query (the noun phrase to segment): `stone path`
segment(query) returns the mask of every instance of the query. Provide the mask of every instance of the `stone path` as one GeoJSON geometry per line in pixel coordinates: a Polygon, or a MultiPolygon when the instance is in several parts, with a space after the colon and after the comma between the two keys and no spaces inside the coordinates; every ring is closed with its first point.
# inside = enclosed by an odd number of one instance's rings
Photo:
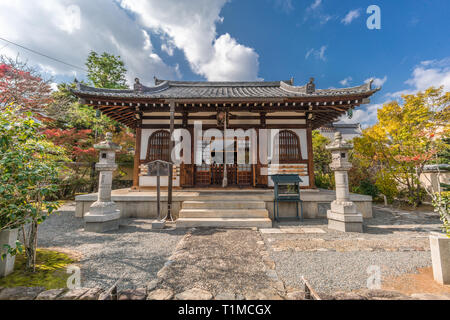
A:
{"type": "Polygon", "coordinates": [[[177,246],[176,250],[164,267],[158,274],[158,280],[150,285],[152,291],[149,295],[162,296],[179,299],[210,299],[214,297],[218,299],[283,299],[288,293],[279,278],[275,270],[275,265],[265,248],[264,243],[258,231],[249,229],[192,229],[177,246]]]}

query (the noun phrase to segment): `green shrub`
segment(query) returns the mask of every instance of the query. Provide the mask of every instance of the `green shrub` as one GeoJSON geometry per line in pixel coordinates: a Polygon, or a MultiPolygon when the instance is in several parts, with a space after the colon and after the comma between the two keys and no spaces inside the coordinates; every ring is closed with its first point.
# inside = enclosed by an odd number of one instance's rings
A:
{"type": "Polygon", "coordinates": [[[335,183],[334,174],[330,173],[324,173],[316,172],[315,177],[315,183],[318,188],[333,190],[335,185],[335,183]]]}
{"type": "Polygon", "coordinates": [[[360,181],[360,184],[352,189],[352,192],[360,194],[372,196],[373,199],[377,198],[380,193],[380,192],[377,186],[368,179],[364,179],[360,181]]]}

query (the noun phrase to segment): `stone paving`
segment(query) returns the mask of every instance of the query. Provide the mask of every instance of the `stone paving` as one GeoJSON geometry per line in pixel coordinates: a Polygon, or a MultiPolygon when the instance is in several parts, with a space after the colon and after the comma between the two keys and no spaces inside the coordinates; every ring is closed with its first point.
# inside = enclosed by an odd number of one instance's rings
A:
{"type": "Polygon", "coordinates": [[[158,272],[157,282],[151,285],[151,295],[164,296],[173,296],[177,299],[200,298],[205,299],[215,297],[219,299],[246,299],[250,300],[261,299],[283,299],[287,293],[283,283],[278,277],[273,261],[266,250],[260,234],[256,229],[192,229],[177,246],[177,248],[163,269],[158,272]]]}

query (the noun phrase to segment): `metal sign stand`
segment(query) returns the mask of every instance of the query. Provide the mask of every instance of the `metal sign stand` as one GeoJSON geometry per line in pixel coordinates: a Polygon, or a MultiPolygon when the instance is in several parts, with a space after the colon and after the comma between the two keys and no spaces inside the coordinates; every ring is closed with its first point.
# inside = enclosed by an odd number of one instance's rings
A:
{"type": "Polygon", "coordinates": [[[170,175],[172,164],[168,162],[160,160],[156,160],[147,164],[147,170],[146,175],[156,177],[157,181],[157,216],[158,220],[152,223],[152,229],[164,229],[166,220],[168,220],[169,216],[169,208],[170,210],[169,202],[168,198],[168,214],[165,218],[161,219],[161,176],[168,176],[170,180],[170,175]]]}

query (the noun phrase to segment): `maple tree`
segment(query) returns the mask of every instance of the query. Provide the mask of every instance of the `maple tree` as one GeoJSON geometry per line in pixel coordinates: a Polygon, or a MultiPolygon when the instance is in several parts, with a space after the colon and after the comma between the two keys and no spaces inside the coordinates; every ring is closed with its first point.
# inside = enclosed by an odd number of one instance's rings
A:
{"type": "Polygon", "coordinates": [[[435,88],[431,87],[423,92],[402,96],[403,104],[393,101],[385,104],[378,112],[378,123],[363,131],[363,136],[354,140],[355,150],[354,154],[365,166],[377,168],[377,179],[376,184],[382,193],[391,188],[393,182],[406,190],[409,202],[416,206],[420,203],[424,194],[419,179],[426,164],[430,162],[442,147],[444,138],[449,136],[450,122],[450,92],[444,92],[443,88],[435,88]]]}
{"type": "Polygon", "coordinates": [[[14,59],[3,56],[0,56],[0,108],[3,110],[12,103],[21,110],[25,110],[40,111],[50,104],[52,100],[51,93],[50,80],[44,81],[35,68],[29,67],[26,62],[21,62],[18,58],[14,59]]]}

